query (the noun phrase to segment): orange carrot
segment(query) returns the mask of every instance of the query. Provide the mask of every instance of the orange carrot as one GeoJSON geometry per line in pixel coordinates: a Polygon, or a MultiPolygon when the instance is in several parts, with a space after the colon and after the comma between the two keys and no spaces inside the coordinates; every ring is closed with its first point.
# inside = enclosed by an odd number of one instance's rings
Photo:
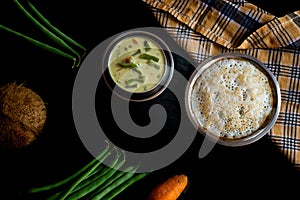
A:
{"type": "Polygon", "coordinates": [[[188,178],[186,175],[182,174],[180,175],[175,175],[169,178],[165,181],[156,186],[151,192],[148,197],[147,200],[175,200],[179,197],[186,187],[188,183],[188,178]]]}

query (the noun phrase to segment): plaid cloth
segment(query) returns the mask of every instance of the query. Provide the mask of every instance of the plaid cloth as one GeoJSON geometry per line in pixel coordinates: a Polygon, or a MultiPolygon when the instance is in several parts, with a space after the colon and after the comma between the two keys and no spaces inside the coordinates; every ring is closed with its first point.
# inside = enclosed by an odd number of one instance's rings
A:
{"type": "Polygon", "coordinates": [[[281,111],[275,125],[268,134],[269,138],[296,168],[300,170],[300,47],[300,12],[299,10],[281,17],[277,17],[251,3],[241,0],[143,0],[149,7],[154,16],[180,46],[188,52],[194,60],[198,63],[213,55],[224,52],[236,52],[245,53],[254,56],[266,65],[277,78],[281,91],[282,98],[281,111]]]}

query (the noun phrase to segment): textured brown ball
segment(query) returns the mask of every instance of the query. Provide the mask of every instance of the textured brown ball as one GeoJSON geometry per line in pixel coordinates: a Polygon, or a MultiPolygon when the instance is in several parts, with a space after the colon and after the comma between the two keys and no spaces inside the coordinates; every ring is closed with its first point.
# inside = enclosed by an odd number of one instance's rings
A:
{"type": "Polygon", "coordinates": [[[46,107],[44,102],[41,97],[32,90],[26,87],[22,84],[17,84],[14,82],[5,85],[0,88],[0,143],[1,147],[11,149],[17,149],[28,145],[35,141],[42,131],[46,120],[46,107]]]}

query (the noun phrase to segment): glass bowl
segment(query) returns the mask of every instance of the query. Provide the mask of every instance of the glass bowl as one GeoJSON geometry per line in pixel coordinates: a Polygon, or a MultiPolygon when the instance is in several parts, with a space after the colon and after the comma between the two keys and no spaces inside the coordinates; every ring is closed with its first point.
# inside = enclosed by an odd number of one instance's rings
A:
{"type": "Polygon", "coordinates": [[[160,37],[153,33],[140,30],[133,30],[117,35],[111,42],[105,52],[103,62],[103,66],[107,69],[104,75],[105,81],[109,87],[114,93],[123,98],[132,101],[146,101],[154,98],[162,93],[167,87],[173,76],[174,66],[172,54],[167,45],[160,37]]]}

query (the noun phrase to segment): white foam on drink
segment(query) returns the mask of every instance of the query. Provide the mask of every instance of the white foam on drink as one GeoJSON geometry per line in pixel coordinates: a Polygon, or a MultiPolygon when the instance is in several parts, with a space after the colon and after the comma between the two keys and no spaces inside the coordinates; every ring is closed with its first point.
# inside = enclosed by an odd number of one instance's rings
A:
{"type": "Polygon", "coordinates": [[[251,63],[245,60],[227,58],[216,62],[210,67],[205,70],[197,79],[193,88],[191,100],[192,109],[199,123],[203,128],[219,137],[234,138],[238,138],[246,136],[257,130],[264,122],[272,110],[273,100],[272,91],[267,76],[251,63]]]}

